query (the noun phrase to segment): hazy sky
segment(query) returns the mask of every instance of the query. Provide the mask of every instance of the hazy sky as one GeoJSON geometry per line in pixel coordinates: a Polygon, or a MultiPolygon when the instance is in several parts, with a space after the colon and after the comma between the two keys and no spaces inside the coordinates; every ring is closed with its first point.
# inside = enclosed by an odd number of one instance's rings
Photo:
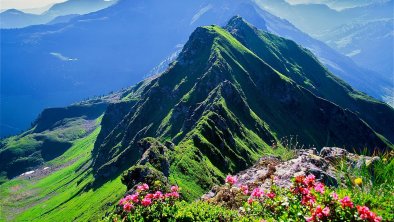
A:
{"type": "Polygon", "coordinates": [[[0,10],[8,9],[12,8],[21,9],[26,9],[39,8],[47,6],[55,3],[67,1],[65,0],[0,0],[0,10]]]}

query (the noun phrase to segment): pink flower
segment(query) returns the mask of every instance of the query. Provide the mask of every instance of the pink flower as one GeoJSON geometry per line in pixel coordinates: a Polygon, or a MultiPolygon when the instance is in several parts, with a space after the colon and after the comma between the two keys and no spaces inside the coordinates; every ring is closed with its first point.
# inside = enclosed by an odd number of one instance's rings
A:
{"type": "Polygon", "coordinates": [[[312,217],[305,217],[305,220],[308,222],[313,222],[314,221],[314,217],[310,216],[312,217]]]}
{"type": "Polygon", "coordinates": [[[154,194],[150,193],[149,193],[147,194],[146,194],[145,198],[151,199],[154,198],[154,194]]]}
{"type": "Polygon", "coordinates": [[[310,194],[310,190],[307,188],[300,187],[302,188],[299,189],[301,194],[304,195],[309,195],[310,194]]]}
{"type": "Polygon", "coordinates": [[[149,206],[152,202],[153,201],[149,198],[147,198],[145,197],[141,202],[141,204],[145,207],[149,206]]]}
{"type": "Polygon", "coordinates": [[[266,196],[271,199],[272,199],[276,196],[275,193],[271,192],[269,193],[267,193],[266,196]]]}
{"type": "Polygon", "coordinates": [[[338,193],[333,192],[331,195],[331,196],[334,200],[338,200],[339,198],[337,194],[338,193]]]}
{"type": "Polygon", "coordinates": [[[367,220],[373,222],[379,222],[383,219],[382,218],[376,215],[376,214],[369,210],[369,208],[365,206],[357,206],[357,210],[360,218],[363,220],[367,220]]]}
{"type": "Polygon", "coordinates": [[[322,206],[318,205],[314,211],[312,211],[312,213],[311,217],[305,218],[307,222],[308,221],[319,221],[325,217],[328,217],[330,213],[330,209],[328,207],[324,207],[324,209],[322,206]]]}
{"type": "Polygon", "coordinates": [[[301,203],[304,205],[310,205],[310,206],[314,204],[316,201],[316,197],[314,195],[310,194],[303,196],[301,200],[301,203]]]}
{"type": "Polygon", "coordinates": [[[258,198],[262,197],[264,194],[264,190],[263,192],[260,188],[256,188],[252,191],[251,196],[251,197],[258,198]]]}
{"type": "Polygon", "coordinates": [[[137,186],[137,190],[140,191],[144,191],[149,190],[149,188],[148,184],[144,183],[144,184],[137,186]]]}
{"type": "Polygon", "coordinates": [[[177,192],[171,192],[172,197],[177,198],[179,198],[179,193],[177,192]]]}
{"type": "Polygon", "coordinates": [[[124,199],[125,199],[125,201],[129,202],[131,199],[131,195],[127,195],[124,199]]]}
{"type": "Polygon", "coordinates": [[[231,185],[235,184],[237,181],[237,177],[235,176],[228,175],[225,180],[225,182],[231,185]]]}
{"type": "Polygon", "coordinates": [[[120,198],[119,205],[123,205],[127,202],[125,198],[122,198],[121,200],[120,198]]]}
{"type": "Polygon", "coordinates": [[[322,207],[319,205],[318,205],[315,210],[314,213],[315,216],[317,216],[317,218],[322,219],[324,216],[322,207]]]}
{"type": "Polygon", "coordinates": [[[161,191],[157,191],[153,194],[153,198],[156,199],[162,199],[163,197],[163,195],[161,191]]]}
{"type": "Polygon", "coordinates": [[[312,174],[308,175],[304,180],[304,184],[309,187],[313,186],[313,185],[315,182],[315,176],[312,174]]]}
{"type": "Polygon", "coordinates": [[[354,206],[352,201],[351,201],[350,197],[346,196],[344,198],[340,200],[340,202],[342,206],[342,208],[349,207],[349,208],[353,208],[353,206],[354,206]]]}
{"type": "Polygon", "coordinates": [[[300,184],[304,182],[305,178],[304,176],[300,175],[301,176],[296,176],[295,178],[295,182],[296,184],[300,184]]]}
{"type": "Polygon", "coordinates": [[[316,183],[314,187],[315,191],[320,193],[323,194],[324,192],[324,185],[322,183],[318,182],[319,183],[316,183]]]}
{"type": "Polygon", "coordinates": [[[171,186],[171,192],[178,192],[179,191],[179,187],[175,185],[173,186],[171,186]]]}
{"type": "Polygon", "coordinates": [[[322,212],[325,216],[329,216],[330,214],[330,209],[327,207],[325,207],[322,212]]]}
{"type": "Polygon", "coordinates": [[[248,198],[247,202],[250,206],[254,201],[253,198],[248,198]]]}
{"type": "Polygon", "coordinates": [[[130,210],[135,206],[131,205],[133,204],[128,203],[124,204],[123,209],[124,211],[128,212],[132,211],[130,210]]]}
{"type": "Polygon", "coordinates": [[[172,193],[167,193],[165,194],[165,198],[170,198],[171,197],[176,198],[176,199],[180,197],[179,193],[177,192],[170,192],[172,193]]]}
{"type": "Polygon", "coordinates": [[[135,203],[138,203],[139,202],[138,193],[136,194],[131,195],[130,200],[135,203]]]}
{"type": "Polygon", "coordinates": [[[246,185],[241,185],[240,188],[242,192],[246,195],[249,193],[248,186],[246,185]]]}

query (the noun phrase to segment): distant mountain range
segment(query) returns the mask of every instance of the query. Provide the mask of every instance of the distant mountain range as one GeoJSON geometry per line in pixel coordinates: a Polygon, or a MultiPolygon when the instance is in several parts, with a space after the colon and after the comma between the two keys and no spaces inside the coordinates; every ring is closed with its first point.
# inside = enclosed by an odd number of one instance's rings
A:
{"type": "MultiPolygon", "coordinates": [[[[181,185],[186,199],[193,200],[222,180],[225,175],[241,171],[252,165],[261,155],[283,149],[281,138],[296,136],[299,143],[309,147],[338,146],[351,150],[369,153],[393,149],[394,135],[394,125],[386,123],[394,122],[394,109],[356,90],[328,71],[312,52],[291,41],[255,27],[238,16],[234,16],[222,27],[215,25],[199,27],[194,30],[178,56],[162,74],[151,77],[132,87],[98,98],[86,100],[64,108],[53,108],[44,110],[33,124],[31,129],[19,135],[2,140],[0,144],[0,184],[0,190],[7,190],[4,200],[5,205],[0,216],[9,219],[22,221],[31,218],[42,221],[64,219],[89,221],[101,218],[105,213],[104,209],[115,204],[124,191],[120,181],[133,188],[136,182],[131,178],[164,178],[181,185]],[[11,187],[30,181],[29,185],[15,191],[25,195],[22,203],[10,202],[11,187]],[[7,181],[25,172],[23,176],[7,181]]],[[[261,17],[250,16],[253,20],[262,26],[261,17]]],[[[192,19],[184,22],[199,21],[192,19]]]]}
{"type": "MultiPolygon", "coordinates": [[[[0,13],[0,28],[21,28],[26,27],[32,25],[45,24],[52,21],[52,24],[54,24],[53,20],[57,17],[61,16],[66,16],[74,14],[85,14],[99,10],[109,6],[117,0],[67,0],[67,1],[60,3],[55,4],[42,14],[38,14],[26,13],[22,11],[14,9],[10,9],[0,13]]],[[[65,17],[63,17],[62,22],[69,20],[64,20],[65,17]]]]}
{"type": "Polygon", "coordinates": [[[332,9],[325,4],[316,4],[315,2],[307,4],[297,4],[293,5],[284,0],[256,0],[256,3],[266,10],[267,10],[275,15],[287,20],[303,31],[313,36],[319,35],[323,32],[333,29],[345,24],[354,22],[369,21],[379,19],[393,18],[393,14],[394,0],[380,1],[373,4],[346,9],[339,11],[332,9]]]}
{"type": "Polygon", "coordinates": [[[43,108],[53,106],[63,106],[93,95],[99,95],[134,84],[139,81],[156,66],[173,55],[185,42],[189,34],[198,26],[213,24],[223,25],[234,15],[241,15],[253,23],[259,28],[293,40],[315,53],[323,64],[336,75],[361,91],[380,99],[385,95],[388,81],[376,74],[359,67],[350,59],[297,29],[290,23],[263,10],[252,1],[199,1],[187,2],[179,0],[163,1],[154,0],[142,1],[132,1],[122,0],[112,6],[96,12],[72,18],[68,22],[54,25],[43,25],[11,30],[1,29],[2,40],[1,45],[2,58],[1,71],[2,75],[1,100],[1,136],[15,134],[29,125],[43,108]]]}
{"type": "Polygon", "coordinates": [[[341,10],[349,8],[353,8],[378,3],[383,3],[388,1],[390,0],[285,0],[289,3],[294,4],[324,4],[335,10],[341,10]]]}
{"type": "Polygon", "coordinates": [[[389,19],[384,19],[352,23],[341,26],[322,34],[317,38],[321,39],[335,49],[350,57],[361,66],[378,72],[386,75],[394,86],[394,68],[393,64],[394,58],[394,54],[393,50],[394,46],[394,18],[389,19]],[[378,52],[378,56],[374,55],[378,52]]]}
{"type": "Polygon", "coordinates": [[[323,41],[339,52],[348,56],[360,66],[366,69],[372,70],[378,78],[385,79],[385,101],[393,105],[394,87],[393,47],[394,37],[394,15],[393,11],[394,5],[394,0],[362,1],[322,1],[297,1],[298,4],[293,5],[284,0],[255,0],[259,5],[277,16],[288,20],[302,30],[316,38],[323,41]],[[339,11],[330,8],[328,4],[333,2],[350,3],[357,6],[339,11]]]}

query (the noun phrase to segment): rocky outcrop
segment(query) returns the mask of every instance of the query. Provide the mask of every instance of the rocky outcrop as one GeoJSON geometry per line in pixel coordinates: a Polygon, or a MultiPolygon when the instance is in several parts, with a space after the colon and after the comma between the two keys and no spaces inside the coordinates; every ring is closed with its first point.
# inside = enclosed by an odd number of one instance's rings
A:
{"type": "MultiPolygon", "coordinates": [[[[263,189],[267,189],[271,186],[272,178],[277,186],[289,188],[292,184],[291,179],[295,176],[312,174],[316,176],[317,180],[321,181],[327,185],[336,186],[343,183],[345,175],[337,170],[337,165],[343,161],[351,167],[357,167],[359,168],[363,166],[372,167],[379,159],[379,157],[372,157],[354,154],[349,152],[344,149],[335,147],[323,147],[319,153],[316,149],[309,149],[297,150],[294,158],[284,161],[277,157],[271,156],[266,156],[261,158],[251,167],[237,174],[238,179],[234,186],[239,186],[244,183],[250,187],[259,187],[263,189]]],[[[220,191],[222,187],[216,186],[209,192],[203,196],[203,199],[207,199],[214,198],[220,191]]]]}
{"type": "Polygon", "coordinates": [[[167,184],[167,177],[169,176],[170,164],[170,157],[169,153],[174,145],[170,142],[165,142],[166,146],[162,144],[154,138],[145,138],[138,142],[139,149],[143,152],[142,156],[135,166],[132,167],[128,170],[122,175],[122,183],[126,185],[128,190],[132,193],[136,185],[140,183],[146,183],[152,185],[159,181],[163,184],[167,184]]]}

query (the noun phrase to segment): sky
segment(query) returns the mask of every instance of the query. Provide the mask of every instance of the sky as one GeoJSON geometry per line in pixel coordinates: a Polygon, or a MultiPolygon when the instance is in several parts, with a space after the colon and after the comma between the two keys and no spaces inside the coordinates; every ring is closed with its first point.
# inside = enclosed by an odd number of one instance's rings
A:
{"type": "Polygon", "coordinates": [[[12,8],[19,9],[30,9],[47,7],[52,4],[67,1],[65,0],[0,0],[0,10],[3,11],[3,10],[12,8]]]}

